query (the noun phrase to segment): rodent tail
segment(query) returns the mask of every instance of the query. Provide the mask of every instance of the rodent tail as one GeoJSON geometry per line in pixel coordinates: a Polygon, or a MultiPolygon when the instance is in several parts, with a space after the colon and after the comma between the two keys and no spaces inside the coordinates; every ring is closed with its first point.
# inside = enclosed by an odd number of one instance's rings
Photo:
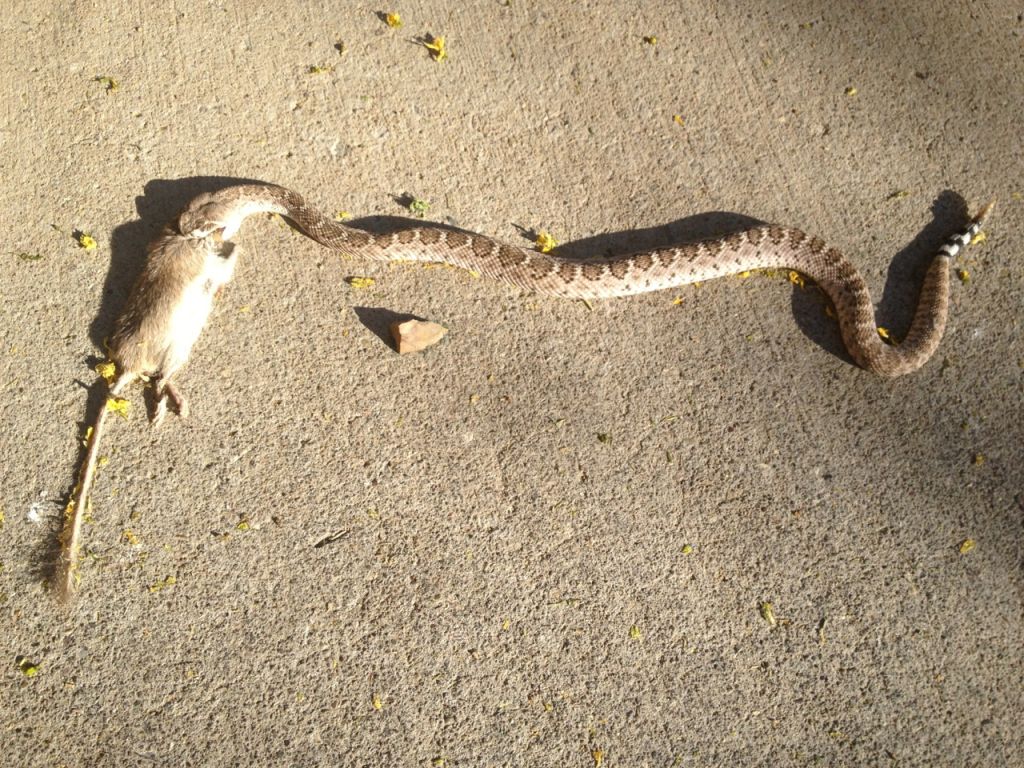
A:
{"type": "Polygon", "coordinates": [[[135,374],[121,373],[110,386],[105,400],[86,438],[87,448],[75,488],[65,509],[64,527],[61,536],[61,550],[54,581],[54,588],[59,600],[65,604],[69,602],[76,591],[79,579],[78,570],[82,528],[87,510],[91,508],[90,496],[98,462],[101,439],[110,409],[109,405],[131,381],[135,380],[135,374]]]}

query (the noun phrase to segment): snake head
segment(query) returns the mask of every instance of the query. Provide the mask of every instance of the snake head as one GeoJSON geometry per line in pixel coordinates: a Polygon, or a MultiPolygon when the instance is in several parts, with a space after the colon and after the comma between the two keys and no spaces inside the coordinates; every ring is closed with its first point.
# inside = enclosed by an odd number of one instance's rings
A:
{"type": "Polygon", "coordinates": [[[211,199],[211,195],[200,195],[191,201],[188,206],[178,217],[178,229],[183,236],[201,239],[208,237],[215,232],[223,230],[230,225],[234,217],[234,212],[231,205],[211,199]]]}

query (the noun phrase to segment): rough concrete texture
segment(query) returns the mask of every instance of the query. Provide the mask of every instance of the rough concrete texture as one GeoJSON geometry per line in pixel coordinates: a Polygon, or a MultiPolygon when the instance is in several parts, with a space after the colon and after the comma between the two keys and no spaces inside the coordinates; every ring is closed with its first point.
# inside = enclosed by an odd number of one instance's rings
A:
{"type": "Polygon", "coordinates": [[[17,3],[2,14],[1,230],[4,234],[0,346],[3,422],[0,551],[0,761],[5,766],[391,766],[1020,765],[1022,746],[1022,297],[1024,26],[1018,2],[903,2],[457,2],[109,3],[17,3]],[[954,280],[950,327],[935,359],[913,376],[885,382],[851,366],[819,296],[780,277],[756,276],[587,306],[524,294],[453,270],[367,264],[341,258],[262,216],[241,231],[242,262],[179,382],[194,412],[150,431],[137,387],[131,419],[113,423],[95,493],[80,595],[69,611],[55,605],[44,579],[79,456],[82,422],[101,397],[92,367],[153,233],[192,195],[239,177],[285,183],[324,208],[364,217],[409,216],[402,195],[430,201],[427,217],[527,245],[524,232],[547,229],[574,254],[613,252],[726,232],[754,218],[804,227],[845,251],[863,270],[879,303],[879,324],[903,333],[929,256],[984,201],[999,199],[984,241],[959,261],[970,280],[954,280]],[[441,345],[401,358],[380,339],[391,313],[429,318],[452,329],[441,345]],[[435,63],[416,37],[444,35],[450,58],[435,63]],[[404,26],[391,30],[376,12],[398,11],[404,26]],[[95,251],[77,247],[75,229],[95,237],[95,251]],[[371,289],[351,289],[349,276],[375,277],[371,289]]]}

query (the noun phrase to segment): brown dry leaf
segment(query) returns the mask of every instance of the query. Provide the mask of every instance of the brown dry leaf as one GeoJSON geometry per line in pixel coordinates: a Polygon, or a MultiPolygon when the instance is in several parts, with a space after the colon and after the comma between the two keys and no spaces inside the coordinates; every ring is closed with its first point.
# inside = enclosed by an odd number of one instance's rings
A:
{"type": "Polygon", "coordinates": [[[445,327],[433,322],[416,320],[408,320],[404,322],[395,323],[390,326],[390,330],[399,354],[403,355],[420,351],[439,342],[448,331],[445,327]]]}

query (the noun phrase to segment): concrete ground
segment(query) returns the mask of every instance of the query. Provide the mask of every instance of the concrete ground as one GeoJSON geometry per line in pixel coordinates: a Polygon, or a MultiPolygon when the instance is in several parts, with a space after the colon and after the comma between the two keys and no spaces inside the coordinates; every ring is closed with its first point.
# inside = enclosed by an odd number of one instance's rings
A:
{"type": "Polygon", "coordinates": [[[3,431],[0,557],[0,758],[2,766],[991,766],[1022,765],[1022,631],[1024,187],[1020,121],[1024,108],[1024,20],[1019,2],[973,2],[555,2],[127,2],[17,2],[1,16],[0,230],[4,233],[0,344],[3,431]],[[925,263],[971,208],[998,198],[985,240],[959,259],[948,331],[934,360],[910,377],[885,382],[851,365],[818,294],[764,275],[586,305],[528,295],[454,270],[348,262],[264,216],[242,229],[240,267],[179,381],[194,413],[149,430],[137,388],[130,420],[113,422],[95,492],[80,593],[70,610],[59,609],[45,583],[86,416],[101,395],[92,368],[153,234],[190,196],[242,177],[287,184],[329,212],[406,217],[405,195],[430,202],[426,217],[526,245],[529,231],[548,230],[572,254],[612,252],[726,232],[753,218],[803,227],[842,249],[861,267],[879,304],[879,325],[905,332],[925,263]],[[444,342],[419,355],[399,358],[379,337],[390,313],[415,314],[451,328],[444,342]],[[443,35],[449,58],[437,63],[416,38],[443,35]],[[390,29],[378,14],[400,12],[403,26],[390,29]],[[375,277],[372,288],[350,288],[350,276],[375,277]],[[80,248],[75,231],[95,238],[96,249],[80,248]]]}

